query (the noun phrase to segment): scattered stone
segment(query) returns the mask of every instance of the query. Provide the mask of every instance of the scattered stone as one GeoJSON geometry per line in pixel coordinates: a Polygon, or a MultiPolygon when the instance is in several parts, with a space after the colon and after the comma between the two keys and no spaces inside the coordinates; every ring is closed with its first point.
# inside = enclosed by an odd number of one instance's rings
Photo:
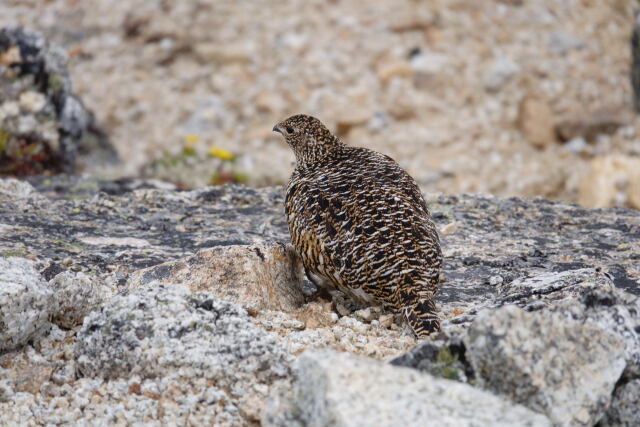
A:
{"type": "Polygon", "coordinates": [[[285,110],[287,104],[285,99],[279,94],[275,92],[269,91],[262,91],[256,95],[255,102],[256,106],[258,110],[272,114],[280,113],[285,110]]]}
{"type": "Polygon", "coordinates": [[[588,153],[589,147],[586,140],[582,137],[578,137],[570,140],[566,142],[563,146],[566,150],[574,154],[581,154],[588,153]]]}
{"type": "Polygon", "coordinates": [[[563,55],[567,53],[572,50],[583,49],[587,44],[581,39],[572,34],[565,31],[555,31],[550,34],[548,41],[548,47],[551,53],[558,55],[563,55]]]}
{"type": "Polygon", "coordinates": [[[369,109],[355,106],[345,107],[335,114],[336,128],[336,133],[339,135],[344,136],[348,134],[351,129],[365,123],[373,116],[373,112],[369,109]]]}
{"type": "Polygon", "coordinates": [[[619,337],[589,323],[584,324],[566,319],[560,314],[543,311],[528,313],[514,306],[506,306],[495,311],[481,314],[472,325],[465,340],[468,357],[475,371],[481,386],[524,405],[533,410],[544,413],[556,424],[593,425],[602,417],[608,408],[613,390],[625,367],[624,345],[619,337]]]}
{"type": "Polygon", "coordinates": [[[511,59],[507,57],[498,57],[490,64],[484,78],[484,88],[491,92],[500,90],[507,82],[521,70],[520,66],[511,59]]]}
{"type": "Polygon", "coordinates": [[[46,173],[72,172],[93,165],[116,162],[118,156],[106,136],[97,126],[92,115],[73,92],[66,67],[67,56],[60,48],[51,45],[38,33],[28,32],[19,27],[0,29],[0,91],[3,95],[0,105],[0,174],[19,175],[32,175],[46,173]]]}
{"type": "Polygon", "coordinates": [[[14,349],[35,338],[47,328],[49,324],[48,320],[51,314],[57,310],[57,303],[53,292],[49,289],[36,269],[33,262],[23,258],[14,257],[4,258],[0,257],[0,352],[14,349]]]}
{"type": "Polygon", "coordinates": [[[527,94],[521,101],[519,105],[517,124],[520,129],[529,143],[538,148],[543,148],[556,142],[556,137],[554,127],[553,113],[547,100],[539,96],[531,94],[527,94]]]}
{"type": "Polygon", "coordinates": [[[27,112],[32,113],[37,113],[41,111],[46,105],[47,101],[43,94],[37,92],[31,91],[27,91],[22,93],[19,97],[19,102],[21,109],[27,112]]]}
{"type": "Polygon", "coordinates": [[[291,311],[301,307],[304,302],[303,287],[303,270],[295,253],[284,244],[262,243],[254,245],[238,245],[222,246],[203,250],[192,256],[181,260],[165,263],[136,272],[130,281],[131,287],[137,287],[155,281],[166,283],[183,283],[193,291],[209,291],[218,297],[257,310],[268,309],[291,311]]]}
{"type": "Polygon", "coordinates": [[[397,61],[395,62],[385,63],[379,66],[377,73],[379,79],[382,84],[387,84],[391,78],[398,77],[407,78],[413,76],[413,69],[412,65],[408,62],[404,61],[397,61]]]}
{"type": "Polygon", "coordinates": [[[440,234],[445,235],[451,234],[456,232],[458,228],[458,226],[457,222],[453,221],[443,226],[440,230],[440,234]]]}
{"type": "Polygon", "coordinates": [[[409,369],[388,365],[366,358],[325,350],[304,352],[295,363],[295,384],[289,401],[278,395],[270,401],[263,413],[262,420],[263,426],[288,426],[292,425],[331,426],[422,426],[426,420],[435,425],[457,426],[462,425],[552,425],[546,417],[466,384],[437,378],[409,369]]]}
{"type": "Polygon", "coordinates": [[[623,206],[640,209],[640,158],[630,156],[614,155],[596,157],[592,160],[588,171],[581,181],[578,190],[578,200],[580,204],[591,207],[623,206]]]}
{"type": "Polygon", "coordinates": [[[34,187],[27,182],[20,180],[12,178],[0,179],[0,198],[8,198],[21,199],[29,196],[35,193],[34,187]]]}
{"type": "Polygon", "coordinates": [[[368,323],[377,318],[380,314],[380,307],[366,307],[366,308],[358,310],[353,313],[354,317],[362,322],[366,322],[368,323]]]}
{"type": "Polygon", "coordinates": [[[338,317],[336,313],[332,311],[330,302],[323,304],[315,302],[310,302],[299,309],[294,313],[295,317],[300,321],[304,323],[306,328],[312,329],[325,327],[333,325],[338,321],[338,317]]]}
{"type": "Polygon", "coordinates": [[[426,7],[421,7],[419,8],[408,8],[400,9],[398,13],[390,18],[389,29],[394,32],[423,31],[434,25],[436,23],[437,19],[436,15],[426,7]]]}
{"type": "Polygon", "coordinates": [[[580,137],[592,142],[600,135],[610,135],[614,134],[621,128],[628,126],[631,118],[627,112],[619,109],[610,108],[589,112],[581,112],[565,118],[557,122],[555,126],[555,130],[557,134],[562,141],[568,141],[580,137]]]}
{"type": "Polygon", "coordinates": [[[58,274],[49,282],[49,287],[52,289],[59,304],[58,309],[53,315],[52,322],[63,328],[70,329],[81,324],[85,316],[96,308],[105,298],[104,284],[97,278],[88,276],[83,273],[76,273],[64,271],[58,274]]]}

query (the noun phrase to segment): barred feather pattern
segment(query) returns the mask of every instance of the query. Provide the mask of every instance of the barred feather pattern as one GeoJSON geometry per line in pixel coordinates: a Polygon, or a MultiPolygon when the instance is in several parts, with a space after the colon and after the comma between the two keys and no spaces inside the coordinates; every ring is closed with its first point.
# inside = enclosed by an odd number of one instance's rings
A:
{"type": "Polygon", "coordinates": [[[283,134],[296,153],[297,164],[289,182],[285,202],[285,211],[292,242],[312,280],[320,286],[341,291],[357,301],[367,304],[385,304],[402,314],[418,338],[441,329],[433,299],[438,287],[442,258],[438,235],[425,202],[415,181],[390,157],[368,149],[347,146],[334,136],[314,117],[299,115],[283,121],[274,128],[283,134]],[[288,136],[286,129],[295,131],[288,136]]]}

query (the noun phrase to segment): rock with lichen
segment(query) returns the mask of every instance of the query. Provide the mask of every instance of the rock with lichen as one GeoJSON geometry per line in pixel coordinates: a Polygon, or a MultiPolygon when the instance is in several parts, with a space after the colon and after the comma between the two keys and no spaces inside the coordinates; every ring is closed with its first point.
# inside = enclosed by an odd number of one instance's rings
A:
{"type": "Polygon", "coordinates": [[[92,114],[73,92],[66,67],[67,58],[63,50],[48,43],[42,35],[17,27],[0,29],[0,175],[33,175],[45,173],[74,172],[92,164],[117,161],[116,153],[106,136],[97,126],[92,114]]]}
{"type": "MultiPolygon", "coordinates": [[[[9,423],[30,423],[44,418],[60,423],[134,423],[144,418],[153,423],[237,425],[252,425],[259,421],[296,423],[303,412],[278,412],[279,403],[267,404],[267,413],[259,413],[267,395],[285,405],[292,402],[291,374],[271,375],[259,352],[276,355],[274,365],[317,348],[329,348],[416,369],[365,363],[363,372],[409,373],[395,388],[416,387],[429,393],[428,402],[440,401],[439,414],[448,414],[438,388],[427,387],[437,376],[458,383],[445,386],[465,402],[482,382],[488,390],[514,396],[530,409],[539,410],[547,397],[579,412],[576,419],[630,420],[637,412],[633,408],[640,363],[640,315],[637,261],[640,250],[640,212],[626,209],[591,209],[539,199],[500,198],[466,194],[427,197],[440,234],[445,255],[444,279],[437,297],[444,332],[419,344],[389,310],[355,307],[340,299],[328,300],[301,287],[295,259],[284,252],[289,236],[282,208],[284,196],[281,187],[254,189],[235,184],[182,192],[163,182],[132,179],[107,181],[77,174],[24,179],[0,179],[0,259],[31,258],[36,281],[56,295],[57,304],[43,311],[36,326],[43,326],[0,357],[0,412],[9,423]],[[591,394],[570,386],[584,380],[559,377],[553,363],[569,363],[574,372],[589,372],[591,359],[606,367],[606,378],[584,378],[593,388],[591,394]],[[498,330],[503,323],[512,334],[499,339],[497,348],[469,339],[470,331],[498,330]],[[509,377],[486,355],[494,350],[513,367],[509,377]],[[608,355],[584,337],[594,332],[610,342],[608,355]],[[190,297],[205,291],[212,300],[201,308],[190,297]],[[519,306],[521,315],[500,317],[504,306],[519,306]],[[549,358],[547,347],[553,347],[563,359],[549,358]],[[281,286],[291,287],[293,298],[283,297],[281,286]],[[531,324],[547,325],[542,337],[531,324]],[[581,359],[579,348],[596,348],[581,359]],[[540,366],[525,362],[532,358],[546,363],[540,366]],[[228,369],[216,369],[215,360],[228,369]]],[[[397,399],[380,388],[375,396],[344,395],[360,408],[394,404],[396,408],[414,407],[403,398],[397,399]]],[[[360,365],[337,357],[335,371],[311,369],[341,381],[360,365]]],[[[332,403],[319,417],[347,414],[333,397],[316,389],[313,404],[332,403]]],[[[476,420],[484,409],[470,403],[468,415],[476,420]]],[[[375,378],[361,387],[376,386],[375,378]]]]}

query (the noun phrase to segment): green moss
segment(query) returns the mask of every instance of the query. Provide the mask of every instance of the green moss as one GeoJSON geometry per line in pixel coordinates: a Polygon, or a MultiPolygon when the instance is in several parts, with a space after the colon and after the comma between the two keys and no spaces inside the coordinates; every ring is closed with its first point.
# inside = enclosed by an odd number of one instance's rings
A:
{"type": "Polygon", "coordinates": [[[448,364],[456,362],[458,360],[456,355],[452,354],[448,347],[442,347],[438,352],[436,360],[437,363],[441,363],[448,364]]]}
{"type": "Polygon", "coordinates": [[[8,250],[3,250],[0,254],[3,258],[14,257],[24,257],[28,255],[29,254],[27,250],[25,249],[12,249],[8,250]]]}
{"type": "Polygon", "coordinates": [[[436,364],[438,367],[442,377],[449,379],[456,380],[461,377],[460,373],[460,369],[458,365],[458,357],[450,352],[448,347],[442,347],[438,352],[436,359],[436,364]]]}
{"type": "Polygon", "coordinates": [[[74,252],[76,253],[81,251],[85,246],[85,245],[79,242],[75,241],[71,241],[64,239],[51,239],[50,242],[51,244],[59,247],[70,252],[74,252]]]}
{"type": "Polygon", "coordinates": [[[182,153],[181,151],[182,156],[188,157],[192,156],[196,156],[197,152],[196,152],[195,148],[189,145],[185,145],[182,149],[182,153]]]}
{"type": "Polygon", "coordinates": [[[240,172],[233,172],[232,175],[233,181],[236,183],[246,183],[248,179],[248,178],[247,174],[240,172]]]}
{"type": "Polygon", "coordinates": [[[64,87],[64,78],[61,74],[55,73],[53,73],[49,75],[48,82],[49,89],[54,92],[56,92],[61,91],[64,87]]]}
{"type": "Polygon", "coordinates": [[[0,128],[0,153],[2,153],[7,142],[8,142],[9,136],[10,136],[8,132],[3,129],[0,128]]]}

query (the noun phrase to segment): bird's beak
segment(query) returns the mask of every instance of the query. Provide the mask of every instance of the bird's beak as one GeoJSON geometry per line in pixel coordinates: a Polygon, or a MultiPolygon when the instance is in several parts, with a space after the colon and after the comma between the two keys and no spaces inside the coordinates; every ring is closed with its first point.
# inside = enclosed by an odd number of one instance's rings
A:
{"type": "Polygon", "coordinates": [[[277,132],[282,134],[282,130],[280,129],[279,124],[277,124],[272,128],[273,132],[277,132]]]}

